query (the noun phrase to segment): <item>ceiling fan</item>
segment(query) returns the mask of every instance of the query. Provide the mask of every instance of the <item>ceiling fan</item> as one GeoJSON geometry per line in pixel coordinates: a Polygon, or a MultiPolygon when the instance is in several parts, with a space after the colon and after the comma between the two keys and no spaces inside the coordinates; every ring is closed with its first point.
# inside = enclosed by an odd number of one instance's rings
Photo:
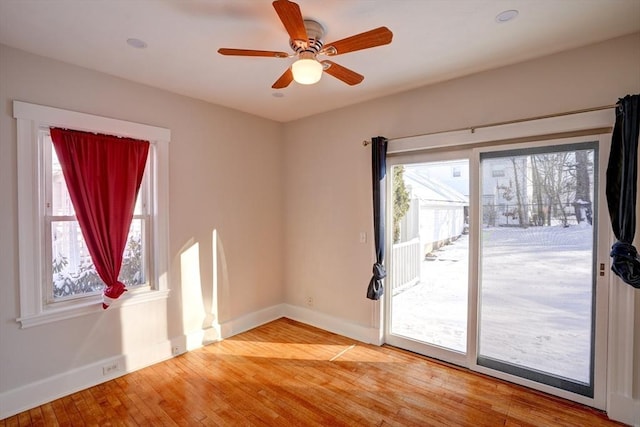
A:
{"type": "Polygon", "coordinates": [[[287,0],[275,0],[272,4],[290,38],[290,46],[295,53],[291,54],[286,52],[244,49],[220,48],[217,52],[223,55],[286,58],[294,57],[298,58],[276,81],[271,87],[275,89],[284,89],[294,80],[301,84],[313,84],[319,81],[323,71],[349,85],[355,85],[363,82],[364,76],[329,60],[317,60],[319,55],[333,56],[388,44],[392,41],[393,34],[387,27],[381,27],[333,42],[325,44],[322,39],[324,35],[324,27],[315,20],[303,19],[300,9],[297,3],[287,0]]]}

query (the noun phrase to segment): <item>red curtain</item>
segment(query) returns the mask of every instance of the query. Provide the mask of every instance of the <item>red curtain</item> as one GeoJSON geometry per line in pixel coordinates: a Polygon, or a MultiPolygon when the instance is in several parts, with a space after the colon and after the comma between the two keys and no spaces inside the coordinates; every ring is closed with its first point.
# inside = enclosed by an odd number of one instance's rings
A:
{"type": "Polygon", "coordinates": [[[121,296],[126,290],[125,285],[118,281],[124,251],[133,215],[136,198],[140,187],[149,150],[150,143],[145,141],[64,129],[51,128],[51,136],[84,239],[98,274],[105,284],[103,308],[107,308],[111,302],[121,296]]]}

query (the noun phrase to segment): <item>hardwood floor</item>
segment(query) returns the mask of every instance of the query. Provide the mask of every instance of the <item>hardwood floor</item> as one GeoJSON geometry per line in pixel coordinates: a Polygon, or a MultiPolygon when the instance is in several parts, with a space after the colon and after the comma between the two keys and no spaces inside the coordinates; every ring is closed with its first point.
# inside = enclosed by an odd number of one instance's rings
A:
{"type": "Polygon", "coordinates": [[[618,426],[599,411],[494,379],[451,367],[395,348],[371,346],[284,318],[247,332],[49,403],[1,421],[0,426],[41,426],[120,425],[171,426],[176,425],[267,426],[618,426]]]}

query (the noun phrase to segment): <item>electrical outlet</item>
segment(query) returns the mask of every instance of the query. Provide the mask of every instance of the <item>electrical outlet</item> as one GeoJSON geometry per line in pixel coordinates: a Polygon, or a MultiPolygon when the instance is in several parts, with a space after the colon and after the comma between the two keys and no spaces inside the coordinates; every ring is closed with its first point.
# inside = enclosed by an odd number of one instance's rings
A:
{"type": "Polygon", "coordinates": [[[175,356],[180,354],[180,350],[179,346],[173,346],[172,349],[172,354],[175,356]]]}
{"type": "Polygon", "coordinates": [[[119,370],[119,364],[118,362],[114,362],[107,365],[103,366],[103,375],[109,375],[118,370],[119,370]]]}
{"type": "Polygon", "coordinates": [[[310,295],[309,297],[307,297],[306,301],[306,305],[310,307],[314,306],[313,305],[313,299],[310,295]]]}

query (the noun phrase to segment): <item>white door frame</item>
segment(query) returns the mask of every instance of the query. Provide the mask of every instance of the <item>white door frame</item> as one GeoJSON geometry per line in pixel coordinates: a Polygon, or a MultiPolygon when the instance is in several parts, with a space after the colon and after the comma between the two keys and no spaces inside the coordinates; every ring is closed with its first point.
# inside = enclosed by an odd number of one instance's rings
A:
{"type": "MultiPolygon", "coordinates": [[[[598,140],[599,162],[598,172],[599,184],[598,201],[599,205],[597,249],[597,262],[605,265],[605,275],[596,277],[596,307],[594,381],[594,397],[590,398],[480,366],[476,362],[477,357],[478,299],[477,289],[478,275],[478,251],[479,224],[472,225],[470,231],[470,259],[474,261],[469,264],[470,275],[467,342],[467,354],[449,360],[464,367],[565,398],[600,409],[606,409],[608,301],[608,291],[610,279],[608,249],[612,240],[608,219],[605,194],[605,177],[611,133],[601,133],[603,128],[610,129],[614,123],[610,111],[603,110],[560,117],[549,118],[479,129],[475,131],[455,131],[390,141],[387,174],[393,165],[400,163],[410,163],[430,152],[463,149],[473,149],[470,158],[470,217],[479,222],[479,153],[504,148],[508,145],[509,149],[546,145],[598,140]],[[566,138],[552,138],[547,135],[557,136],[562,133],[566,138]],[[533,142],[520,143],[524,138],[533,142]],[[589,134],[589,129],[600,130],[589,134]],[[482,148],[477,148],[479,144],[483,144],[482,148]],[[578,134],[587,136],[570,136],[578,134]],[[484,145],[492,143],[490,147],[484,145]]],[[[383,303],[374,308],[373,316],[385,342],[390,342],[385,319],[390,296],[385,294],[383,303]]],[[[387,226],[387,244],[386,253],[390,254],[390,232],[387,226]]],[[[391,218],[391,206],[387,205],[387,218],[391,218]]],[[[389,195],[391,182],[391,178],[387,182],[387,190],[389,195]]],[[[437,354],[431,357],[439,358],[437,354]]]]}

